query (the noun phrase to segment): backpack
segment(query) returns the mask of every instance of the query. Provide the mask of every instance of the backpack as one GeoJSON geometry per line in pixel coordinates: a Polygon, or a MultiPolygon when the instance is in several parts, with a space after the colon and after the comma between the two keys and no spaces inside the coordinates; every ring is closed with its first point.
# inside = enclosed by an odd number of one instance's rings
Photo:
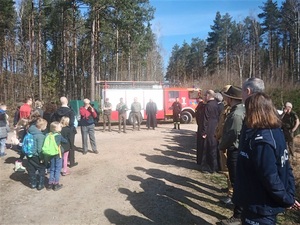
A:
{"type": "Polygon", "coordinates": [[[34,146],[34,142],[33,135],[31,133],[27,133],[24,137],[22,144],[22,150],[24,154],[28,157],[32,157],[33,155],[34,146]]]}
{"type": "Polygon", "coordinates": [[[46,137],[44,141],[44,143],[42,148],[42,152],[44,156],[48,157],[52,157],[58,155],[61,157],[60,145],[59,147],[57,144],[55,138],[58,134],[59,133],[54,133],[54,135],[51,131],[46,137]]]}

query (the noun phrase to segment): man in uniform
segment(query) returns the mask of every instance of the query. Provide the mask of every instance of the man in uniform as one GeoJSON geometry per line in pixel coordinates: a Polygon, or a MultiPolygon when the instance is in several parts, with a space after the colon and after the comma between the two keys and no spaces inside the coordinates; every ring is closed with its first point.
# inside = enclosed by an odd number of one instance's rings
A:
{"type": "Polygon", "coordinates": [[[174,129],[176,129],[176,124],[177,124],[179,131],[180,129],[180,115],[182,108],[182,106],[180,102],[179,103],[179,98],[177,97],[175,102],[172,104],[171,108],[173,111],[173,115],[174,129]]]}
{"type": "Polygon", "coordinates": [[[288,102],[286,102],[283,115],[282,116],[282,127],[287,144],[289,152],[289,153],[291,156],[293,160],[294,156],[294,140],[293,142],[294,137],[294,133],[297,129],[299,125],[299,119],[297,115],[293,110],[292,112],[292,103],[288,102]]]}
{"type": "MultiPolygon", "coordinates": [[[[233,187],[235,182],[236,174],[236,165],[239,152],[238,150],[239,144],[240,130],[241,132],[245,111],[244,105],[242,103],[242,89],[234,86],[230,86],[230,89],[222,94],[226,97],[226,101],[230,108],[230,112],[227,116],[224,124],[223,131],[219,145],[219,150],[225,152],[227,149],[227,166],[229,174],[229,178],[231,185],[228,186],[233,187]]],[[[233,193],[233,189],[228,192],[228,197],[222,201],[226,204],[232,203],[231,198],[233,193]]]]}
{"type": "Polygon", "coordinates": [[[155,101],[154,103],[152,99],[150,99],[146,106],[147,123],[147,129],[149,130],[151,125],[153,127],[153,131],[155,129],[156,125],[156,121],[157,107],[155,101]]]}
{"type": "Polygon", "coordinates": [[[141,118],[141,105],[138,101],[137,96],[136,98],[135,96],[134,101],[131,106],[131,113],[133,120],[133,130],[135,130],[135,126],[137,122],[138,125],[138,131],[140,130],[141,118]]]}
{"type": "Polygon", "coordinates": [[[111,131],[111,117],[112,105],[109,101],[109,98],[106,98],[104,103],[103,112],[103,132],[105,132],[106,128],[106,122],[108,123],[109,131],[110,133],[111,131]]]}
{"type": "Polygon", "coordinates": [[[120,98],[120,103],[117,104],[116,109],[118,112],[119,128],[119,132],[118,130],[119,134],[121,131],[121,125],[123,121],[123,132],[126,133],[126,112],[128,109],[125,103],[124,102],[123,98],[120,98]]]}

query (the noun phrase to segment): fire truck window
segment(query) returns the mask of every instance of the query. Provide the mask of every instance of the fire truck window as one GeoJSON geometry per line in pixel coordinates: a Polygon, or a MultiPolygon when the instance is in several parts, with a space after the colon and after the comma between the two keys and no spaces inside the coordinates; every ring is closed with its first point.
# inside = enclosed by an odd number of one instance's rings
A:
{"type": "Polygon", "coordinates": [[[170,91],[169,94],[169,98],[179,98],[179,92],[177,91],[170,91]]]}
{"type": "Polygon", "coordinates": [[[200,96],[198,96],[198,91],[189,91],[189,98],[192,99],[196,99],[200,96]]]}

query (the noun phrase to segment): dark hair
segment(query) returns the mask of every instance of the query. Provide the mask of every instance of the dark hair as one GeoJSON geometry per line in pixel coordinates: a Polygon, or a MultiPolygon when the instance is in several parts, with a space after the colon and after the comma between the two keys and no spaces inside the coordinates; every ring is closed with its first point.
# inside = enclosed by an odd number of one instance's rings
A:
{"type": "Polygon", "coordinates": [[[281,121],[278,113],[270,97],[264,93],[259,92],[261,93],[256,93],[248,97],[245,102],[246,115],[245,118],[246,125],[250,128],[277,128],[281,127],[281,121]]]}

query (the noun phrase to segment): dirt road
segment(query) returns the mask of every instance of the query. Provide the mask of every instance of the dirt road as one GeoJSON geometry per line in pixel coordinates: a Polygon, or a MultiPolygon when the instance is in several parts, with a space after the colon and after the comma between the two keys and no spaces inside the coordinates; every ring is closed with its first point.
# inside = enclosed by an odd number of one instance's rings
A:
{"type": "MultiPolygon", "coordinates": [[[[98,155],[89,152],[86,156],[76,151],[76,159],[80,164],[70,170],[72,175],[61,177],[61,183],[65,186],[57,192],[44,190],[40,191],[29,189],[27,173],[17,173],[13,172],[14,162],[18,156],[15,151],[7,148],[7,156],[0,160],[1,181],[0,194],[0,221],[0,225],[35,224],[53,224],[57,225],[82,224],[90,224],[105,225],[109,224],[124,225],[185,225],[196,224],[201,225],[214,224],[221,219],[231,215],[231,211],[218,202],[225,195],[220,191],[222,178],[221,174],[205,175],[199,172],[195,160],[195,139],[196,124],[183,124],[180,130],[172,130],[173,124],[168,124],[159,124],[157,130],[147,130],[143,124],[141,131],[128,130],[126,134],[116,132],[116,126],[112,127],[115,131],[102,133],[97,126],[96,136],[99,153],[98,155]]],[[[75,143],[77,147],[81,146],[81,136],[79,128],[75,143]]]]}

